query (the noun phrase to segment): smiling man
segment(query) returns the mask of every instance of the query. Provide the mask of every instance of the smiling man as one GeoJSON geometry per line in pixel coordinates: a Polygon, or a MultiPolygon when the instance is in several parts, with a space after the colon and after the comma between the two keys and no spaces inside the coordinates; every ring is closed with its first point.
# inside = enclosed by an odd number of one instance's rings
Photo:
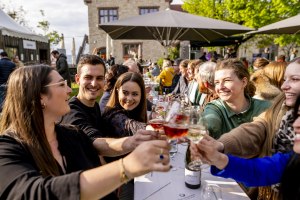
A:
{"type": "Polygon", "coordinates": [[[118,139],[110,138],[106,138],[108,132],[106,130],[101,115],[99,104],[95,101],[103,90],[104,84],[104,78],[106,70],[104,62],[98,56],[92,55],[84,55],[79,61],[75,78],[76,82],[79,86],[79,91],[78,95],[71,98],[69,102],[71,112],[64,116],[61,123],[75,125],[78,127],[88,135],[92,141],[94,146],[100,155],[105,156],[110,156],[112,157],[125,154],[131,151],[143,141],[148,141],[153,139],[157,139],[157,133],[150,131],[140,130],[133,136],[118,139]]]}

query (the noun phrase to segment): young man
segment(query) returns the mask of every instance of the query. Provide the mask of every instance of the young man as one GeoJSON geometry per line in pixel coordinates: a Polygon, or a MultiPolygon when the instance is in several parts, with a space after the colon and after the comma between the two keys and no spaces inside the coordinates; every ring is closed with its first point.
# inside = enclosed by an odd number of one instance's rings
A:
{"type": "Polygon", "coordinates": [[[107,134],[106,133],[105,126],[102,121],[99,105],[96,101],[103,89],[104,85],[104,78],[106,70],[105,65],[101,58],[95,55],[84,55],[79,61],[75,78],[76,83],[79,85],[79,91],[78,95],[71,98],[69,104],[72,111],[62,118],[62,123],[76,125],[88,135],[93,142],[94,146],[101,156],[109,156],[113,157],[126,154],[134,149],[142,142],[158,138],[158,133],[151,131],[141,130],[133,136],[116,139],[112,138],[106,138],[107,134]]]}

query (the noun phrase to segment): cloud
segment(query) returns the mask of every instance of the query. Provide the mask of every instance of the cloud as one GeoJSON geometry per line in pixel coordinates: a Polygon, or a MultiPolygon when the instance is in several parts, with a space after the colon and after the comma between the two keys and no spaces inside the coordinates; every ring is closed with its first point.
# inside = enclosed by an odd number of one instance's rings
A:
{"type": "Polygon", "coordinates": [[[25,18],[28,22],[28,24],[34,31],[38,33],[43,33],[37,27],[38,22],[42,20],[47,20],[50,24],[50,30],[55,30],[59,32],[64,34],[65,38],[65,43],[67,54],[70,54],[71,49],[72,37],[75,37],[76,44],[77,50],[80,45],[82,41],[84,34],[88,34],[88,13],[87,6],[85,5],[83,0],[28,0],[30,1],[22,0],[13,0],[13,4],[11,0],[1,0],[1,4],[3,4],[7,7],[12,8],[18,8],[22,6],[26,12],[25,18]],[[44,17],[41,15],[40,10],[43,10],[45,15],[44,17]]]}

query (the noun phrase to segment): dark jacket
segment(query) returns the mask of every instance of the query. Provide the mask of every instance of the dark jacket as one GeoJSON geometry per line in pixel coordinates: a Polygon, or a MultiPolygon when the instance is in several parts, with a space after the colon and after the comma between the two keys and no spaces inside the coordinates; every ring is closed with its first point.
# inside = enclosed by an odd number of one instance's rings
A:
{"type": "Polygon", "coordinates": [[[68,81],[68,85],[71,86],[71,82],[69,70],[67,61],[67,57],[63,54],[60,54],[56,62],[56,68],[58,72],[64,79],[68,81]]]}
{"type": "Polygon", "coordinates": [[[14,70],[16,67],[16,66],[10,59],[6,58],[2,58],[1,60],[0,58],[0,85],[5,84],[6,84],[8,79],[10,75],[14,70]]]}

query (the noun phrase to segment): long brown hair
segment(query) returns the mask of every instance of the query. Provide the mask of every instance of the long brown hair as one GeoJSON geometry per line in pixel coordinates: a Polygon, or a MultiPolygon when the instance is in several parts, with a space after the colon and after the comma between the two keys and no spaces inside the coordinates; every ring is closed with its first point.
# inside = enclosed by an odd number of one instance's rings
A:
{"type": "Polygon", "coordinates": [[[133,72],[126,72],[119,77],[113,89],[110,97],[105,109],[105,112],[109,112],[111,110],[116,108],[120,108],[121,106],[119,102],[118,90],[123,84],[129,81],[137,83],[141,89],[141,99],[139,105],[133,110],[134,114],[132,115],[136,121],[145,122],[147,121],[146,101],[146,95],[144,82],[142,77],[140,74],[133,72]]]}
{"type": "Polygon", "coordinates": [[[59,169],[56,162],[46,137],[42,107],[41,102],[41,94],[49,94],[48,89],[44,86],[50,83],[51,81],[49,74],[53,70],[51,67],[43,65],[39,65],[35,66],[29,66],[17,69],[11,74],[8,82],[7,95],[4,103],[2,115],[0,122],[0,135],[9,135],[21,143],[25,148],[29,150],[36,164],[43,176],[55,175],[59,175],[59,169]]]}
{"type": "Polygon", "coordinates": [[[245,95],[254,96],[256,88],[255,87],[252,81],[250,81],[250,74],[241,61],[237,59],[227,59],[217,63],[217,65],[215,71],[218,71],[224,69],[232,69],[238,78],[241,80],[245,77],[247,78],[247,84],[244,90],[244,93],[245,95]]]}

